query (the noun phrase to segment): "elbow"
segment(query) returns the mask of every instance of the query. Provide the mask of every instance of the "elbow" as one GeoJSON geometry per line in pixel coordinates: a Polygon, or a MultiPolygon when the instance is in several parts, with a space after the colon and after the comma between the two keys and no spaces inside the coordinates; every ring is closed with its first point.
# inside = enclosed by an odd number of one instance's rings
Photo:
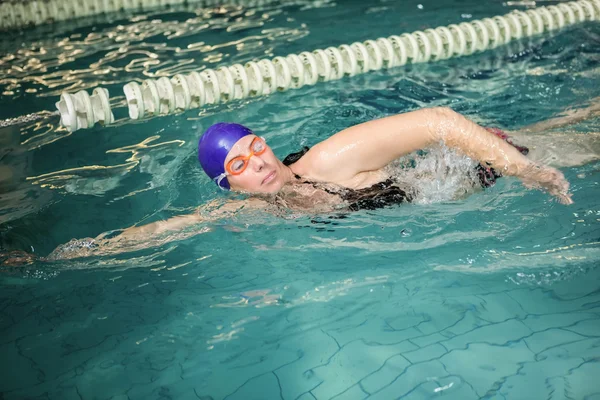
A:
{"type": "Polygon", "coordinates": [[[439,106],[437,107],[428,108],[427,110],[431,112],[431,113],[439,118],[450,118],[455,117],[461,114],[459,114],[450,108],[448,107],[439,106]]]}
{"type": "Polygon", "coordinates": [[[434,107],[425,110],[429,133],[437,141],[445,141],[448,137],[461,129],[464,125],[466,121],[465,117],[448,107],[434,107]]]}

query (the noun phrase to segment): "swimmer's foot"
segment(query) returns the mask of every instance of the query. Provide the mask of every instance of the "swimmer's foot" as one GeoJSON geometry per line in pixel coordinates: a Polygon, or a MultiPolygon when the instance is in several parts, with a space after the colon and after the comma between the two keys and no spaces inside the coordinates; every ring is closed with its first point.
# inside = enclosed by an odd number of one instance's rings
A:
{"type": "Polygon", "coordinates": [[[524,185],[529,188],[533,188],[542,189],[554,196],[563,204],[573,204],[572,196],[569,192],[569,183],[561,172],[554,168],[533,163],[526,168],[521,176],[524,185]]]}
{"type": "Polygon", "coordinates": [[[0,267],[23,267],[31,264],[38,259],[35,255],[28,253],[24,251],[16,250],[17,251],[0,252],[0,267]]]}

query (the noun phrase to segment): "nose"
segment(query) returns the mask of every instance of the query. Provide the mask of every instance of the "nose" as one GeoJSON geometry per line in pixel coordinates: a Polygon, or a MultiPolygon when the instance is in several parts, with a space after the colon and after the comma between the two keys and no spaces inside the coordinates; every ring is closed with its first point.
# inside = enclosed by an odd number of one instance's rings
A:
{"type": "Polygon", "coordinates": [[[256,172],[260,172],[263,168],[265,166],[265,162],[264,161],[260,156],[255,155],[251,157],[250,162],[252,166],[252,167],[256,172]]]}

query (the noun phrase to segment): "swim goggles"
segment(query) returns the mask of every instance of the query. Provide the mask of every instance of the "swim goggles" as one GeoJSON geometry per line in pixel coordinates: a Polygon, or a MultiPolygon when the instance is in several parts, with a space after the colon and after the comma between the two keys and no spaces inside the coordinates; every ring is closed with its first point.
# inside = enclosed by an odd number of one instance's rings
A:
{"type": "Polygon", "coordinates": [[[249,164],[250,158],[255,155],[261,155],[265,152],[267,147],[264,138],[259,137],[255,137],[252,141],[249,147],[249,154],[245,156],[238,156],[233,158],[226,164],[225,168],[225,172],[214,178],[218,186],[221,186],[220,183],[226,176],[230,175],[234,176],[239,175],[244,172],[249,164]]]}

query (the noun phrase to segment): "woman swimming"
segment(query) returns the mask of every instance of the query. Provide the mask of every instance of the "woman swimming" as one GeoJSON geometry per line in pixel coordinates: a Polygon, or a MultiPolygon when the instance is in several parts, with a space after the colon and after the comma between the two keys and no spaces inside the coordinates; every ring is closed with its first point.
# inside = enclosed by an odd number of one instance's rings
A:
{"type": "MultiPolygon", "coordinates": [[[[502,131],[495,129],[485,129],[448,108],[429,108],[370,121],[341,131],[312,147],[279,160],[264,140],[242,125],[223,123],[213,125],[201,136],[198,146],[198,157],[203,170],[220,188],[250,194],[246,200],[232,200],[217,208],[211,204],[202,206],[195,213],[126,229],[114,236],[114,232],[100,235],[94,239],[74,240],[57,248],[47,259],[53,260],[114,253],[148,247],[148,240],[157,240],[162,233],[169,232],[168,240],[184,238],[208,228],[189,231],[189,227],[220,218],[241,209],[266,210],[275,213],[279,210],[293,210],[314,214],[377,208],[391,204],[411,201],[415,193],[411,188],[399,187],[386,171],[385,167],[398,158],[441,142],[479,162],[477,172],[481,186],[490,186],[498,176],[506,175],[519,177],[526,186],[545,190],[564,204],[572,204],[568,183],[560,171],[527,158],[528,149],[514,145],[502,131]]],[[[594,110],[591,106],[584,112],[546,123],[542,128],[548,129],[586,118],[594,110]]],[[[546,153],[540,151],[537,145],[538,158],[544,159],[546,153]]],[[[592,155],[583,162],[598,158],[595,150],[592,155]]],[[[518,139],[530,137],[530,133],[518,139]]]]}
{"type": "Polygon", "coordinates": [[[219,123],[210,127],[199,140],[198,157],[203,170],[220,188],[249,194],[249,199],[231,201],[210,213],[202,212],[126,229],[120,234],[122,238],[147,237],[152,234],[178,230],[186,226],[219,218],[224,214],[243,208],[272,210],[277,207],[314,213],[377,207],[412,200],[412,191],[396,186],[384,169],[388,164],[402,156],[442,142],[479,162],[486,178],[503,175],[519,177],[527,187],[543,188],[564,204],[572,204],[568,183],[561,172],[552,167],[541,165],[526,157],[524,148],[518,148],[496,132],[491,132],[448,108],[429,108],[370,121],[341,131],[311,148],[287,157],[284,161],[279,160],[264,140],[247,128],[237,124],[219,123]]]}

